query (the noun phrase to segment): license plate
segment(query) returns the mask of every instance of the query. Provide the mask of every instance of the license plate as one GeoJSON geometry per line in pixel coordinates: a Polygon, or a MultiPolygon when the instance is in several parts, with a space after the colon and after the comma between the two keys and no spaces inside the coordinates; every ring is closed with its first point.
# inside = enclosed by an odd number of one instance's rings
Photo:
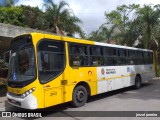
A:
{"type": "Polygon", "coordinates": [[[11,100],[12,103],[16,103],[16,101],[15,100],[11,100]]]}

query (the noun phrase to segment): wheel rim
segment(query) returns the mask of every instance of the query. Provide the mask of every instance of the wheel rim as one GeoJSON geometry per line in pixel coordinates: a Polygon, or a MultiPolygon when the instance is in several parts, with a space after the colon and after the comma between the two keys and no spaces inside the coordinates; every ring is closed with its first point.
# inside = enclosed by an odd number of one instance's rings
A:
{"type": "Polygon", "coordinates": [[[83,90],[78,90],[76,94],[77,101],[82,102],[83,102],[85,98],[85,94],[83,90]]]}

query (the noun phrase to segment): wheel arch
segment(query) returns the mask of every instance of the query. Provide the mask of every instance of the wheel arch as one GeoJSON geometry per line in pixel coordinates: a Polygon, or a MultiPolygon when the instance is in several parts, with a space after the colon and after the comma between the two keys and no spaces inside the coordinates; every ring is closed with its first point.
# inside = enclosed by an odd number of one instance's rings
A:
{"type": "Polygon", "coordinates": [[[91,89],[88,83],[84,81],[82,81],[77,84],[76,85],[74,88],[74,90],[77,86],[81,85],[85,87],[89,96],[91,95],[91,89]]]}
{"type": "Polygon", "coordinates": [[[140,73],[137,73],[135,77],[135,80],[137,76],[140,77],[142,83],[142,78],[140,73]]]}

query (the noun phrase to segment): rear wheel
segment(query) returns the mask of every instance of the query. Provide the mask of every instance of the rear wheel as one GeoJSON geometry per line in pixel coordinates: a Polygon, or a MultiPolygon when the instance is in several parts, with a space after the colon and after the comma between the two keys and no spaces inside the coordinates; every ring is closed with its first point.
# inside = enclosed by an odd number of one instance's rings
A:
{"type": "Polygon", "coordinates": [[[76,87],[73,92],[72,99],[72,105],[75,107],[80,107],[84,105],[85,105],[86,101],[87,101],[88,95],[86,88],[83,86],[80,85],[76,87]]]}
{"type": "Polygon", "coordinates": [[[139,89],[141,86],[141,77],[140,76],[136,76],[135,81],[134,89],[135,87],[135,89],[139,89]]]}

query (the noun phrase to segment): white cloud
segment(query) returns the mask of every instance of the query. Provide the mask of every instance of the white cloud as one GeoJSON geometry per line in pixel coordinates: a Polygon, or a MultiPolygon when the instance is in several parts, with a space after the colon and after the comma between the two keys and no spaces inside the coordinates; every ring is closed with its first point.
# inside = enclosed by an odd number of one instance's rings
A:
{"type": "Polygon", "coordinates": [[[20,0],[14,5],[18,5],[16,6],[21,5],[28,5],[33,7],[37,7],[37,6],[41,9],[43,9],[43,4],[44,4],[43,0],[20,0]]]}

